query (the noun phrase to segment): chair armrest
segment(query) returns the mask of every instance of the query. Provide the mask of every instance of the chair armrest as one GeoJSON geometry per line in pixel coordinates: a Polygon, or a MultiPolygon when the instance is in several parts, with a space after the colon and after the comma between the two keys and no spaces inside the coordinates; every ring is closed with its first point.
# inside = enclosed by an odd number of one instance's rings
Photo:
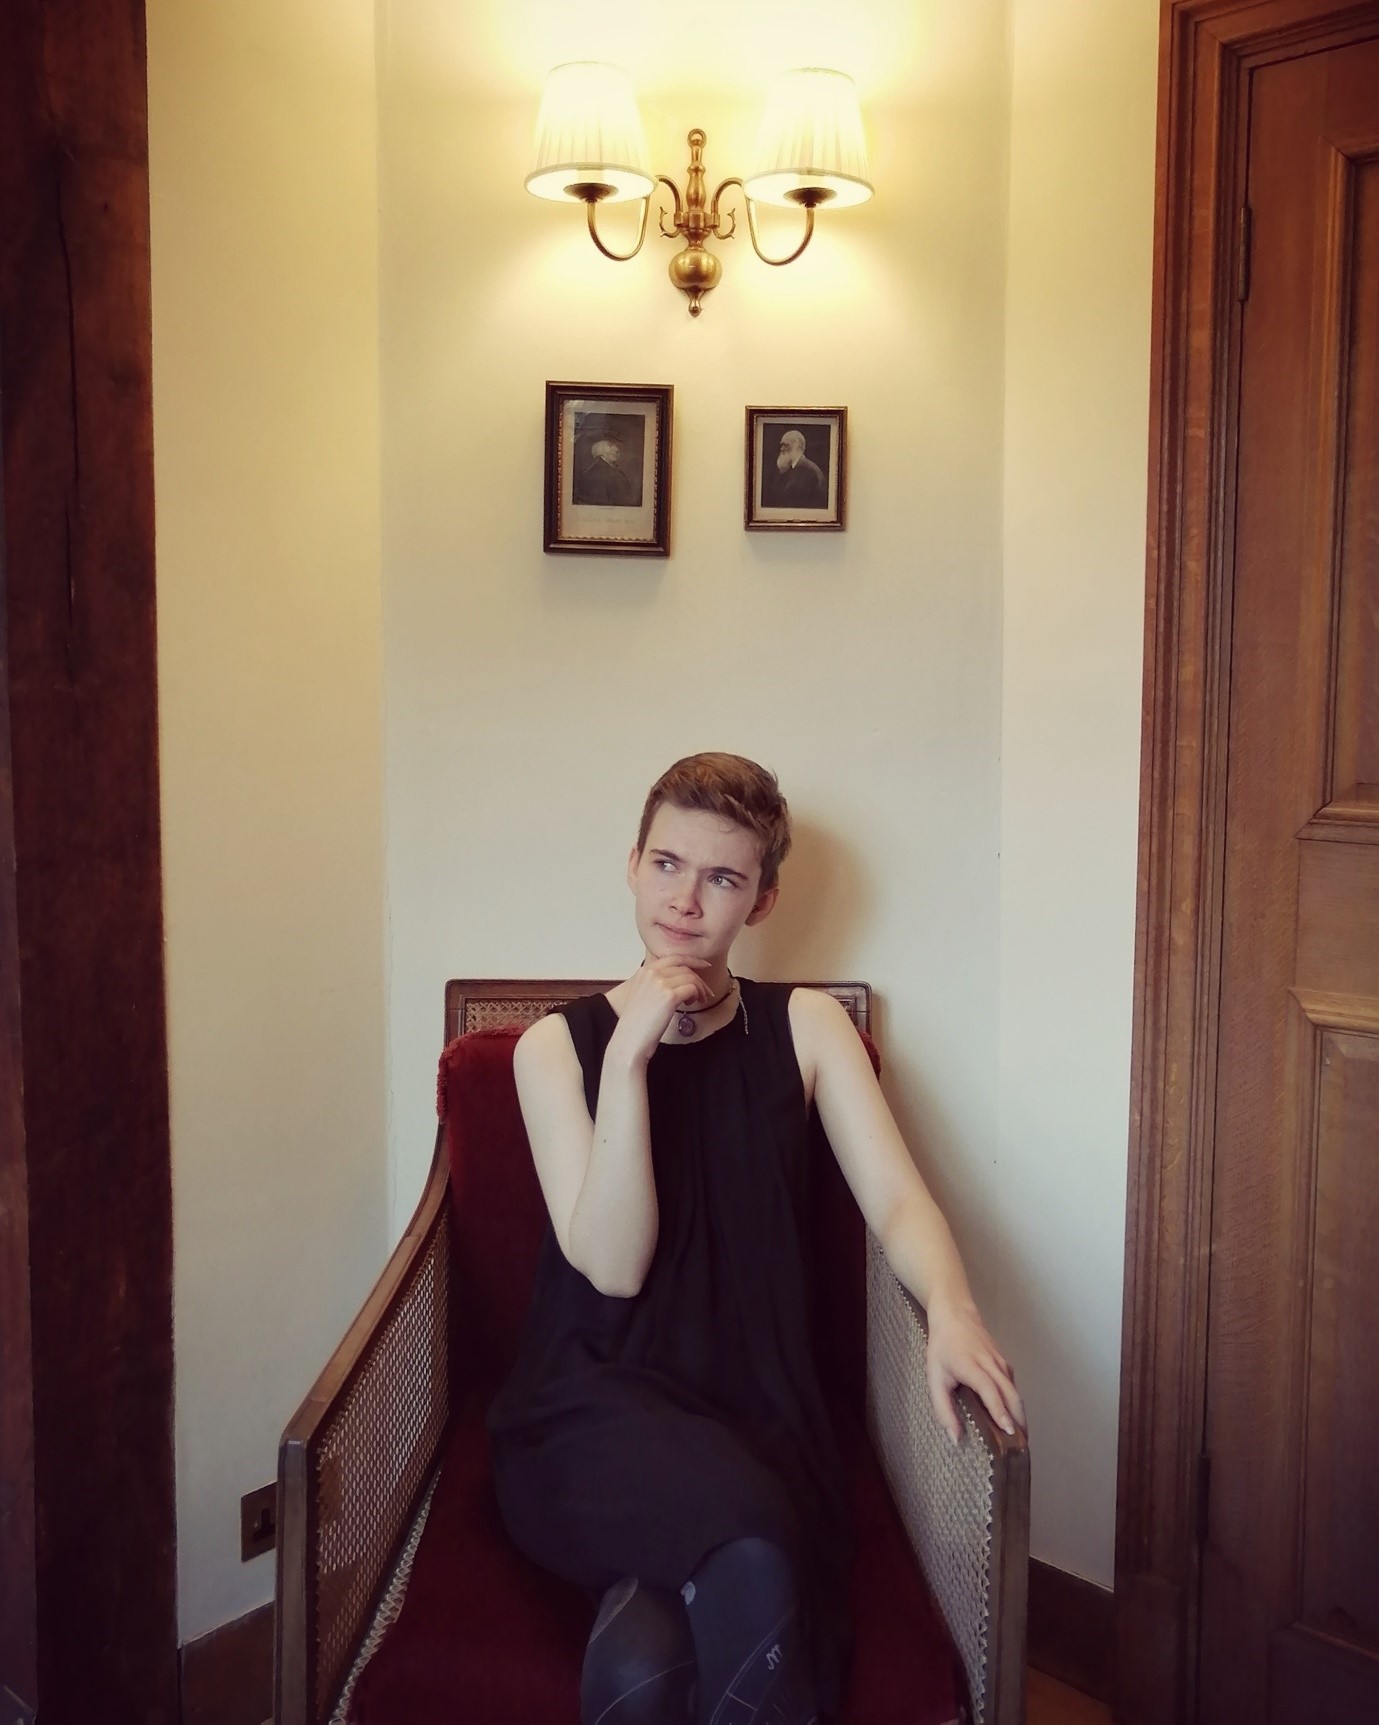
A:
{"type": "Polygon", "coordinates": [[[965,1387],[957,1394],[965,1435],[955,1447],[934,1414],[926,1383],[927,1319],[891,1270],[876,1238],[868,1235],[868,1426],[891,1492],[928,1585],[966,1670],[974,1725],[1023,1725],[1029,1526],[1029,1454],[1024,1433],[1009,1436],[996,1425],[977,1396],[965,1387]]]}
{"type": "Polygon", "coordinates": [[[369,1297],[286,1429],[280,1444],[277,1495],[277,1586],[275,1624],[275,1725],[316,1725],[327,1718],[432,1473],[449,1411],[449,1279],[450,1241],[447,1158],[441,1131],[422,1200],[369,1297]]]}

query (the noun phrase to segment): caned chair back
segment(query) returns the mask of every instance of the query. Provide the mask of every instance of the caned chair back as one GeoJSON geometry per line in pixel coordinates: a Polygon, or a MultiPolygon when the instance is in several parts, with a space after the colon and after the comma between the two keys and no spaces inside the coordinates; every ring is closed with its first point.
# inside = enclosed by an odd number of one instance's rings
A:
{"type": "MultiPolygon", "coordinates": [[[[514,1027],[526,1028],[555,1007],[588,994],[609,991],[616,980],[469,980],[453,979],[446,984],[444,1044],[469,1031],[514,1027]]],[[[823,989],[841,1002],[861,1032],[871,1033],[871,991],[868,984],[859,982],[810,982],[797,985],[823,989]]]]}

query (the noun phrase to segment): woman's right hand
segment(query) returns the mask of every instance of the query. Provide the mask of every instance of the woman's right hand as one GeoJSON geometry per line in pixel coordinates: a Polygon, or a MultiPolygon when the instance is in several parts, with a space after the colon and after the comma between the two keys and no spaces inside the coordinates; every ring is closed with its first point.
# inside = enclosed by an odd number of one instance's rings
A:
{"type": "Polygon", "coordinates": [[[662,1039],[674,1015],[687,1008],[693,1009],[709,1004],[712,998],[703,974],[710,962],[706,959],[682,954],[650,958],[627,980],[619,1007],[619,1021],[611,1041],[621,1046],[630,1059],[648,1061],[662,1039]]]}

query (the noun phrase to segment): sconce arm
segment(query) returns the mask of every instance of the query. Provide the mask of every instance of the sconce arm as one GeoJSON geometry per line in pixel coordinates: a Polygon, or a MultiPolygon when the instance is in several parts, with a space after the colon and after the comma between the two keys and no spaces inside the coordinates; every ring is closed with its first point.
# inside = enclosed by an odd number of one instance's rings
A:
{"type": "Polygon", "coordinates": [[[667,213],[663,205],[657,209],[660,231],[663,237],[674,239],[679,235],[684,221],[684,207],[680,191],[676,183],[667,176],[659,174],[656,177],[658,183],[668,189],[674,200],[674,209],[671,217],[672,225],[667,229],[666,222],[667,213]]]}
{"type": "Polygon", "coordinates": [[[732,178],[724,181],[715,194],[713,214],[717,215],[719,200],[723,192],[734,185],[742,192],[747,215],[749,236],[756,255],[765,263],[774,267],[784,266],[798,259],[810,242],[814,229],[814,209],[812,204],[805,206],[805,227],[802,239],[794,250],[781,257],[773,257],[764,252],[760,244],[753,203],[746,193],[742,180],[738,178],[732,178]]]}
{"type": "Polygon", "coordinates": [[[612,261],[630,261],[639,253],[645,240],[650,206],[650,196],[642,201],[642,210],[636,242],[630,251],[620,253],[612,250],[606,245],[597,232],[596,219],[597,200],[586,201],[587,226],[590,236],[599,252],[612,261]]]}
{"type": "Polygon", "coordinates": [[[718,240],[727,240],[735,235],[737,218],[735,210],[727,213],[730,225],[724,228],[720,207],[724,192],[733,187],[743,188],[743,181],[735,176],[724,180],[714,192],[708,216],[708,229],[718,240]]]}
{"type": "MultiPolygon", "coordinates": [[[[601,198],[585,197],[589,236],[601,254],[613,261],[629,261],[638,255],[645,241],[651,203],[651,194],[642,201],[642,210],[637,239],[631,250],[621,253],[613,251],[599,236],[596,226],[596,207],[601,198]]],[[[663,206],[658,206],[658,218],[661,231],[667,237],[675,237],[682,219],[683,207],[680,193],[674,182],[664,175],[657,175],[655,180],[669,190],[674,200],[674,227],[668,231],[665,225],[666,212],[663,206]]]]}

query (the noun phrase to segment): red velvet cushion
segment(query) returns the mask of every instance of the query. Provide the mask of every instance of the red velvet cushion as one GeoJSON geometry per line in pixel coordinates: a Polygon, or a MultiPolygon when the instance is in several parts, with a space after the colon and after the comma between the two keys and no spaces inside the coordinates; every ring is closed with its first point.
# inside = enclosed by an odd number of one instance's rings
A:
{"type": "MultiPolygon", "coordinates": [[[[445,1050],[437,1095],[450,1155],[452,1204],[452,1360],[457,1382],[474,1386],[454,1411],[440,1476],[401,1615],[361,1677],[350,1713],[357,1725],[576,1725],[580,1663],[594,1607],[583,1594],[529,1564],[507,1541],[494,1501],[482,1413],[517,1347],[546,1216],[517,1104],[511,1059],[516,1030],[466,1035],[445,1050]]],[[[856,1652],[852,1682],[841,1725],[945,1725],[956,1715],[956,1666],[860,1423],[865,1374],[865,1266],[862,1221],[823,1140],[818,1141],[815,1247],[818,1255],[816,1322],[821,1376],[838,1414],[858,1539],[852,1586],[856,1652]]]]}
{"type": "Polygon", "coordinates": [[[577,1725],[579,1668],[595,1609],[582,1593],[531,1565],[509,1542],[500,1521],[492,1487],[487,1434],[478,1415],[454,1423],[400,1618],[360,1677],[350,1714],[361,1725],[553,1725],[577,1725]]]}
{"type": "Polygon", "coordinates": [[[438,1083],[438,1112],[446,1127],[452,1202],[451,1296],[452,1380],[486,1405],[507,1374],[516,1351],[531,1292],[547,1215],[522,1121],[513,1072],[513,1052],[519,1029],[473,1032],[452,1042],[442,1054],[438,1083]]]}
{"type": "Polygon", "coordinates": [[[839,1725],[949,1725],[958,1714],[958,1697],[966,1694],[966,1684],[959,1660],[931,1600],[872,1447],[862,1428],[857,1428],[845,1446],[857,1552],[851,1578],[850,1602],[855,1641],[851,1678],[839,1725]]]}
{"type": "MultiPolygon", "coordinates": [[[[813,1308],[811,1315],[820,1381],[832,1408],[846,1408],[859,1422],[864,1418],[866,1379],[866,1254],[864,1223],[818,1121],[813,1127],[812,1278],[813,1308]]],[[[875,1070],[880,1071],[879,1055],[869,1035],[861,1034],[875,1070]]]]}

